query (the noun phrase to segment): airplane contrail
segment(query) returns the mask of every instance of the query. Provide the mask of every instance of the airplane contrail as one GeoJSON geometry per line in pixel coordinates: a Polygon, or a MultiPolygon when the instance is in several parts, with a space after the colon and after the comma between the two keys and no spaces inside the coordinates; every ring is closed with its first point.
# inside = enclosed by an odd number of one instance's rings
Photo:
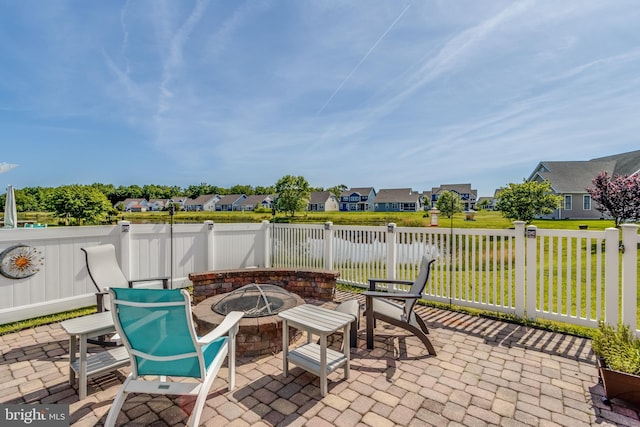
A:
{"type": "Polygon", "coordinates": [[[361,65],[368,57],[389,32],[402,17],[406,12],[411,5],[412,4],[408,4],[395,20],[391,24],[372,46],[355,67],[351,71],[336,89],[325,103],[320,109],[317,113],[318,114],[322,113],[332,100],[337,94],[349,79],[358,69],[361,65]]]}

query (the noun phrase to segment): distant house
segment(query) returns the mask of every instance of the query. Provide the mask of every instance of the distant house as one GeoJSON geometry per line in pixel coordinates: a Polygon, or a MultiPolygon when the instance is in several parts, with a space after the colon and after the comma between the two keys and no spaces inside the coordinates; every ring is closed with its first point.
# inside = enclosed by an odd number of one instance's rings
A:
{"type": "Polygon", "coordinates": [[[414,212],[422,209],[422,205],[421,201],[422,197],[420,193],[416,192],[409,188],[400,188],[398,189],[380,189],[376,195],[374,204],[376,212],[414,212]]]}
{"type": "Polygon", "coordinates": [[[607,172],[609,176],[620,175],[631,175],[635,173],[640,173],[640,150],[631,152],[598,158],[587,161],[548,161],[540,162],[529,177],[529,181],[541,182],[546,181],[550,183],[552,191],[563,198],[561,206],[552,213],[542,217],[548,219],[595,219],[602,218],[603,214],[593,205],[590,194],[585,190],[593,185],[592,180],[603,171],[607,172]]]}
{"type": "Polygon", "coordinates": [[[165,205],[165,201],[160,199],[150,199],[148,203],[148,210],[151,211],[160,211],[164,210],[165,205]]]}
{"type": "Polygon", "coordinates": [[[323,191],[319,192],[310,192],[310,199],[307,208],[308,211],[322,212],[329,211],[338,211],[338,200],[335,195],[328,191],[323,191]]]}
{"type": "Polygon", "coordinates": [[[344,212],[351,211],[374,211],[374,201],[376,197],[376,193],[373,187],[363,187],[361,188],[352,188],[346,191],[343,191],[340,195],[339,206],[339,210],[344,212]]]}
{"type": "Polygon", "coordinates": [[[177,196],[172,198],[164,200],[165,209],[169,209],[167,208],[172,204],[175,206],[176,210],[184,210],[186,205],[189,201],[189,198],[185,196],[177,196]]]}
{"type": "Polygon", "coordinates": [[[243,194],[233,194],[231,195],[225,195],[216,203],[215,208],[216,211],[227,211],[240,210],[240,206],[243,201],[248,197],[243,194]]]}
{"type": "Polygon", "coordinates": [[[239,210],[246,211],[254,211],[257,207],[262,208],[271,209],[273,205],[273,198],[268,195],[250,195],[240,202],[238,206],[239,210]]]}
{"type": "Polygon", "coordinates": [[[439,187],[432,188],[431,195],[431,207],[435,207],[439,195],[444,191],[450,191],[459,195],[463,204],[463,210],[467,211],[475,209],[477,198],[477,190],[471,188],[471,184],[446,184],[439,187]]]}
{"type": "Polygon", "coordinates": [[[482,196],[484,197],[479,197],[477,201],[476,202],[476,208],[480,209],[491,210],[495,210],[495,207],[497,200],[495,197],[488,197],[482,196]]]}
{"type": "Polygon", "coordinates": [[[148,201],[143,198],[127,198],[122,202],[124,206],[124,210],[127,212],[144,212],[148,210],[148,201]]]}
{"type": "Polygon", "coordinates": [[[209,195],[201,195],[194,199],[189,199],[185,202],[184,209],[188,211],[216,211],[216,204],[221,198],[221,196],[211,194],[209,195]]]}

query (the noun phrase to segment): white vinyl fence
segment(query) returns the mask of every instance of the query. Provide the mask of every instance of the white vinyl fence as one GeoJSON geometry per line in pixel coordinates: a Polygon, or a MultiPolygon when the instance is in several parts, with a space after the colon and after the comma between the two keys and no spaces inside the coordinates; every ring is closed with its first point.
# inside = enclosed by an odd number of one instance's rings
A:
{"type": "Polygon", "coordinates": [[[421,256],[435,248],[439,254],[423,297],[428,300],[511,314],[524,318],[541,318],[594,327],[600,319],[614,325],[621,321],[637,330],[638,225],[628,225],[603,231],[539,229],[517,222],[508,230],[397,227],[393,224],[379,227],[281,224],[265,222],[258,224],[220,224],[206,221],[202,224],[178,224],[136,225],[123,221],[116,226],[0,230],[0,252],[18,244],[34,248],[42,254],[42,270],[30,277],[16,280],[0,276],[0,324],[95,304],[94,289],[86,269],[82,247],[106,243],[114,243],[124,274],[130,278],[172,276],[172,287],[189,286],[188,273],[256,266],[304,269],[334,269],[340,271],[340,282],[366,288],[369,277],[414,280],[421,256]]]}

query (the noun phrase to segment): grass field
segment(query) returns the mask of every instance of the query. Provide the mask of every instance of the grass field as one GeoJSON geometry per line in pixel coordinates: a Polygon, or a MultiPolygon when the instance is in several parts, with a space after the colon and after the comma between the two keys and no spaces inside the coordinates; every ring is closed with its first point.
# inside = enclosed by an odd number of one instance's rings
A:
{"type": "MultiPolygon", "coordinates": [[[[390,223],[394,223],[398,226],[411,227],[430,227],[430,219],[427,212],[406,212],[402,213],[384,212],[299,212],[292,218],[280,212],[274,217],[269,213],[246,212],[175,212],[174,223],[198,223],[208,220],[221,223],[252,223],[264,221],[270,221],[294,223],[316,223],[320,224],[330,221],[337,225],[348,225],[381,226],[390,223]]],[[[439,215],[439,227],[468,228],[503,229],[513,227],[512,221],[504,218],[500,212],[490,211],[477,211],[473,220],[467,220],[465,212],[457,214],[451,219],[439,215]]],[[[535,220],[531,223],[539,228],[560,229],[578,229],[580,225],[585,225],[591,230],[603,230],[614,225],[614,220],[535,220]]],[[[118,220],[125,220],[135,223],[170,223],[170,215],[166,212],[138,212],[120,214],[114,223],[118,220]]],[[[18,214],[20,221],[31,221],[45,223],[51,226],[58,225],[58,221],[51,213],[41,212],[28,212],[18,214]]]]}

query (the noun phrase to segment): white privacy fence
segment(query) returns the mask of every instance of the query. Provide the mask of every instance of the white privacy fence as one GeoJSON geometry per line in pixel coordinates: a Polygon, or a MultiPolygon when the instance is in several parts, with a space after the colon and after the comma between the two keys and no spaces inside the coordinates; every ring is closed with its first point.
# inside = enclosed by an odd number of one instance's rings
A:
{"type": "MultiPolygon", "coordinates": [[[[0,276],[0,324],[11,322],[64,311],[95,304],[95,289],[87,271],[82,247],[110,243],[115,245],[118,259],[124,274],[131,279],[154,277],[172,277],[172,287],[182,287],[190,284],[187,274],[215,269],[246,267],[265,264],[265,224],[214,224],[210,221],[200,224],[133,224],[123,221],[116,226],[78,227],[52,227],[37,229],[20,229],[0,230],[0,251],[4,252],[18,245],[34,249],[37,255],[38,272],[28,277],[17,279],[0,276]]],[[[5,256],[2,263],[11,261],[5,256]]]]}
{"type": "Polygon", "coordinates": [[[365,287],[370,277],[414,280],[422,256],[435,247],[439,254],[424,295],[428,300],[517,315],[524,318],[541,318],[594,327],[600,319],[614,325],[620,320],[636,329],[637,305],[638,250],[640,239],[635,225],[623,225],[620,230],[612,228],[604,231],[538,229],[517,221],[514,228],[506,230],[396,227],[392,224],[376,227],[261,223],[257,224],[219,224],[208,221],[202,224],[132,224],[124,221],[114,226],[0,230],[0,252],[19,244],[36,249],[44,261],[37,274],[21,279],[12,279],[0,276],[0,324],[94,304],[94,288],[86,269],[82,247],[106,243],[114,243],[124,275],[132,279],[164,276],[173,278],[172,287],[189,285],[188,273],[221,269],[257,266],[305,269],[334,269],[340,271],[340,282],[365,287]]]}

